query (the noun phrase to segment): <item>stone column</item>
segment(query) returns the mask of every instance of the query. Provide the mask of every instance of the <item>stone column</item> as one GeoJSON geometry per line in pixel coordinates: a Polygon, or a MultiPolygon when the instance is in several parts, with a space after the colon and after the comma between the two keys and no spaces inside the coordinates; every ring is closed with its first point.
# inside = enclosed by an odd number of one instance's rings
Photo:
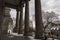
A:
{"type": "Polygon", "coordinates": [[[19,11],[17,7],[16,12],[17,10],[16,18],[16,22],[15,26],[14,31],[16,34],[18,32],[19,22],[19,11]]]}
{"type": "Polygon", "coordinates": [[[24,36],[28,36],[29,34],[28,35],[29,31],[29,0],[26,0],[25,11],[25,27],[24,32],[24,36]]]}
{"type": "Polygon", "coordinates": [[[0,0],[0,37],[3,33],[4,35],[3,30],[4,30],[3,26],[3,22],[5,11],[5,4],[4,0],[2,0],[4,1],[0,0]]]}
{"type": "Polygon", "coordinates": [[[5,1],[4,0],[0,0],[0,40],[4,39],[2,38],[4,35],[8,35],[7,34],[6,28],[4,28],[5,26],[3,24],[5,11],[5,1]]]}
{"type": "Polygon", "coordinates": [[[23,22],[23,6],[21,4],[20,11],[20,15],[19,24],[19,28],[18,33],[21,34],[22,34],[23,22]]]}
{"type": "Polygon", "coordinates": [[[36,26],[35,37],[37,39],[41,39],[43,36],[43,27],[42,18],[41,7],[41,0],[35,0],[35,18],[36,26]]]}

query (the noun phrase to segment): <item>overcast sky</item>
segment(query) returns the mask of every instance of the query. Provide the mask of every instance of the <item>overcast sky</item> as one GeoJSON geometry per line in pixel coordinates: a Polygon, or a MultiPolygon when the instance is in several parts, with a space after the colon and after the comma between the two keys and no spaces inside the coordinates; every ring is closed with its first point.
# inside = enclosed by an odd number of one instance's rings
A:
{"type": "MultiPolygon", "coordinates": [[[[41,6],[43,7],[41,7],[43,11],[50,11],[48,12],[54,11],[55,13],[60,15],[60,0],[41,0],[41,6]]],[[[35,11],[35,9],[34,5],[35,7],[34,0],[32,0],[28,3],[31,3],[29,5],[29,9],[30,19],[32,19],[32,17],[30,16],[34,15],[35,11]]],[[[14,9],[12,9],[10,13],[13,19],[14,16],[16,19],[16,10],[14,9]]],[[[25,8],[24,7],[23,14],[25,12],[25,8]]]]}
{"type": "MultiPolygon", "coordinates": [[[[57,12],[55,13],[60,14],[60,0],[41,0],[42,10],[45,11],[50,11],[48,12],[52,11],[57,12]]],[[[35,13],[34,10],[35,10],[34,7],[35,9],[34,4],[34,0],[32,0],[28,3],[30,3],[29,7],[30,5],[29,10],[30,16],[34,14],[35,13]]],[[[15,17],[16,15],[16,11],[12,9],[10,13],[11,13],[12,17],[15,17]]],[[[25,10],[24,9],[24,11],[25,11],[25,10]]]]}
{"type": "Polygon", "coordinates": [[[42,5],[42,9],[46,11],[53,11],[57,13],[58,15],[60,12],[60,0],[41,0],[42,2],[41,1],[42,5]]]}

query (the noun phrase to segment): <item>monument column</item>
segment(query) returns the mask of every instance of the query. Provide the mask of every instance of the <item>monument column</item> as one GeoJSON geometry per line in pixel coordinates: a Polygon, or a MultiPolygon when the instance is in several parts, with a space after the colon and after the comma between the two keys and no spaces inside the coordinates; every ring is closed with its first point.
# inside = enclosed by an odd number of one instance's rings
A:
{"type": "Polygon", "coordinates": [[[41,0],[35,0],[35,18],[36,26],[35,37],[37,39],[42,39],[43,35],[43,27],[42,18],[41,7],[41,0]]]}
{"type": "Polygon", "coordinates": [[[19,24],[19,28],[18,33],[21,34],[22,34],[23,22],[23,6],[21,4],[20,9],[20,15],[19,24]]]}
{"type": "Polygon", "coordinates": [[[19,22],[19,11],[17,7],[16,12],[17,10],[16,18],[16,22],[15,26],[14,31],[16,34],[18,32],[19,22]]]}
{"type": "Polygon", "coordinates": [[[24,36],[28,36],[29,34],[28,35],[29,31],[29,0],[26,0],[25,4],[26,2],[25,9],[25,27],[24,32],[24,36]]]}

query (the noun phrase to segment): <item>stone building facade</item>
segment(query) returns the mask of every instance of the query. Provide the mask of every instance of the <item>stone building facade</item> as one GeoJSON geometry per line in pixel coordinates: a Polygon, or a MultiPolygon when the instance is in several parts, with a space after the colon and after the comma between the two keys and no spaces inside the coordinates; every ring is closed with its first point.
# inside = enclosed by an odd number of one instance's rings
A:
{"type": "Polygon", "coordinates": [[[6,34],[8,32],[8,28],[9,24],[13,25],[13,21],[10,14],[10,8],[6,7],[5,8],[5,12],[3,21],[2,25],[3,24],[2,28],[4,28],[2,30],[6,31],[6,34]]]}

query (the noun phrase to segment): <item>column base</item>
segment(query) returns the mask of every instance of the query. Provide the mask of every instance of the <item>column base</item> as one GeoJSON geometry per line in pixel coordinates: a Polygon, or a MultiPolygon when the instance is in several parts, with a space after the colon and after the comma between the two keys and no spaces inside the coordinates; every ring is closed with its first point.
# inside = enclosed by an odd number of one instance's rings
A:
{"type": "Polygon", "coordinates": [[[13,30],[14,33],[17,33],[17,29],[16,26],[13,30]]]}
{"type": "Polygon", "coordinates": [[[29,36],[29,34],[25,34],[22,36],[29,36]]]}
{"type": "Polygon", "coordinates": [[[44,37],[42,36],[35,36],[35,39],[44,39],[44,37]]]}
{"type": "Polygon", "coordinates": [[[18,34],[23,34],[23,32],[18,32],[18,34]]]}
{"type": "Polygon", "coordinates": [[[24,36],[32,36],[32,33],[25,33],[24,36]]]}

